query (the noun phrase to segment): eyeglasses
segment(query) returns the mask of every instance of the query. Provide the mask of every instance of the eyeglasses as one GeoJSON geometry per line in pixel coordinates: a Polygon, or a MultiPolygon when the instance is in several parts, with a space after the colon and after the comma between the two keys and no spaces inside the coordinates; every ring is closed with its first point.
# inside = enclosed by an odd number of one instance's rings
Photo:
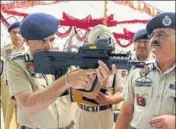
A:
{"type": "Polygon", "coordinates": [[[161,38],[165,38],[169,36],[169,34],[167,32],[163,31],[157,31],[159,32],[155,32],[151,33],[150,38],[156,37],[161,38]]]}

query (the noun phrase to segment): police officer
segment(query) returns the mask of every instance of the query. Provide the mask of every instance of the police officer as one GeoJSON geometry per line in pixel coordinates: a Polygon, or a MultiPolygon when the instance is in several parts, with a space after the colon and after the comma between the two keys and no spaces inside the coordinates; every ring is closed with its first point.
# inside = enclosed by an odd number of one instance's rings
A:
{"type": "MultiPolygon", "coordinates": [[[[10,35],[11,41],[13,42],[3,45],[3,46],[1,50],[1,54],[2,60],[4,60],[5,61],[8,56],[16,55],[16,54],[24,52],[27,48],[21,35],[19,30],[20,22],[15,22],[9,26],[8,31],[10,35]]],[[[16,116],[16,112],[14,112],[15,107],[15,101],[10,99],[7,83],[9,82],[6,79],[5,69],[4,68],[4,72],[1,79],[1,87],[2,93],[1,91],[2,99],[2,108],[4,120],[4,127],[5,129],[9,129],[11,121],[15,121],[12,123],[17,123],[16,119],[12,119],[13,113],[15,113],[15,117],[16,116]]],[[[19,127],[15,127],[13,128],[17,128],[19,127]]]]}
{"type": "Polygon", "coordinates": [[[128,86],[124,91],[122,95],[125,101],[122,106],[120,114],[116,124],[116,129],[126,129],[130,123],[134,129],[175,129],[175,104],[176,100],[175,91],[176,88],[175,83],[175,17],[176,13],[166,12],[151,19],[148,23],[146,28],[148,33],[151,35],[151,41],[152,51],[155,55],[156,59],[156,63],[154,66],[152,71],[147,71],[135,70],[129,75],[128,86]]]}
{"type": "MultiPolygon", "coordinates": [[[[113,127],[114,122],[113,117],[113,111],[112,104],[119,103],[117,102],[121,101],[121,96],[119,100],[120,93],[118,91],[114,93],[113,92],[112,87],[114,76],[109,76],[112,75],[110,71],[109,74],[107,74],[101,71],[102,67],[103,67],[104,69],[104,65],[102,61],[99,61],[99,64],[103,66],[98,68],[100,71],[98,75],[101,80],[104,80],[100,78],[108,78],[107,81],[107,82],[104,86],[109,88],[107,89],[111,89],[106,93],[103,93],[98,91],[94,96],[95,98],[94,99],[100,104],[96,106],[94,106],[94,105],[78,103],[78,108],[76,112],[75,119],[75,124],[74,129],[112,129],[113,127]]],[[[114,40],[113,34],[111,32],[108,27],[107,27],[103,25],[97,25],[91,30],[88,36],[88,41],[89,43],[93,43],[96,42],[97,39],[102,38],[111,38],[114,40]]],[[[115,69],[114,72],[115,74],[115,69]]]]}
{"type": "Polygon", "coordinates": [[[8,31],[10,35],[11,41],[13,42],[6,44],[4,44],[1,51],[1,55],[2,57],[6,57],[10,55],[15,55],[16,53],[20,53],[24,52],[27,47],[24,42],[24,40],[20,33],[19,29],[20,23],[21,22],[16,22],[12,24],[11,24],[8,29],[8,31]]]}
{"type": "Polygon", "coordinates": [[[33,61],[32,62],[33,54],[37,51],[48,50],[52,50],[53,46],[54,39],[55,39],[54,35],[58,29],[59,23],[58,19],[57,19],[51,15],[43,13],[35,13],[30,15],[25,18],[20,26],[20,31],[22,36],[26,41],[27,45],[29,46],[29,50],[28,54],[21,55],[17,56],[13,56],[6,61],[6,67],[8,67],[7,71],[7,77],[9,86],[9,90],[11,98],[16,100],[17,104],[17,119],[21,129],[66,129],[71,122],[71,118],[70,103],[67,103],[68,98],[64,97],[59,97],[63,92],[69,88],[84,88],[88,85],[89,81],[88,75],[94,73],[96,70],[81,70],[81,69],[73,71],[63,76],[56,80],[55,81],[53,75],[45,75],[34,72],[33,61]]]}
{"type": "Polygon", "coordinates": [[[135,50],[133,54],[133,60],[142,61],[147,61],[152,60],[154,59],[154,55],[151,52],[151,47],[150,38],[148,34],[146,29],[141,29],[139,30],[138,30],[135,34],[133,38],[134,46],[134,50],[135,50]]]}
{"type": "MultiPolygon", "coordinates": [[[[148,34],[146,29],[145,28],[143,29],[139,29],[135,34],[132,41],[133,41],[134,45],[134,52],[132,54],[132,60],[141,61],[145,61],[143,62],[151,61],[151,63],[154,59],[154,56],[151,51],[151,49],[150,36],[148,34]]],[[[123,82],[122,81],[118,81],[120,84],[121,86],[121,82],[122,84],[124,81],[124,86],[121,88],[124,89],[125,87],[126,85],[127,87],[127,80],[128,76],[125,77],[127,78],[124,78],[123,82]]],[[[123,103],[123,100],[118,106],[119,110],[120,109],[123,103]]],[[[129,75],[130,71],[128,71],[128,75],[129,75]]]]}
{"type": "MultiPolygon", "coordinates": [[[[132,60],[140,61],[144,61],[145,62],[154,60],[154,56],[151,51],[151,49],[150,36],[148,34],[146,29],[139,29],[135,34],[132,41],[133,41],[134,45],[134,52],[132,54],[132,60]]],[[[121,87],[123,89],[126,85],[127,79],[127,74],[126,75],[126,76],[122,77],[122,78],[118,76],[117,77],[118,82],[117,80],[117,82],[119,86],[117,87],[121,87]]],[[[129,73],[129,71],[125,70],[124,71],[123,69],[122,74],[126,72],[126,73],[129,73]]],[[[121,103],[120,102],[119,108],[121,107],[121,103]]]]}

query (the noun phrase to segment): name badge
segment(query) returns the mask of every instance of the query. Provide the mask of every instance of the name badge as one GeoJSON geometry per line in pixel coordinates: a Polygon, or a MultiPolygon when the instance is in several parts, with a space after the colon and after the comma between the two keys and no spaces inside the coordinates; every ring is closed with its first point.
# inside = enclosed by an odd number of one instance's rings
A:
{"type": "Polygon", "coordinates": [[[137,105],[144,107],[146,104],[146,102],[144,96],[141,96],[138,94],[137,93],[136,98],[137,105]]]}
{"type": "Polygon", "coordinates": [[[136,84],[136,86],[141,87],[151,87],[152,83],[152,80],[150,78],[144,77],[140,77],[135,80],[136,84]]]}

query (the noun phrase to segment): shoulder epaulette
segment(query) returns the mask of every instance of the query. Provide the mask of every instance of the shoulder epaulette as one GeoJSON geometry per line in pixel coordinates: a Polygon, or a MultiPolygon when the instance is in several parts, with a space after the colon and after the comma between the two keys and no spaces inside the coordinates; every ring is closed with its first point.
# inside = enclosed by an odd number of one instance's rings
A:
{"type": "Polygon", "coordinates": [[[12,44],[9,43],[8,44],[4,44],[3,47],[8,47],[12,44]]]}
{"type": "Polygon", "coordinates": [[[21,60],[25,62],[29,62],[30,60],[29,54],[27,53],[17,53],[19,54],[12,55],[7,58],[7,60],[21,60]]]}

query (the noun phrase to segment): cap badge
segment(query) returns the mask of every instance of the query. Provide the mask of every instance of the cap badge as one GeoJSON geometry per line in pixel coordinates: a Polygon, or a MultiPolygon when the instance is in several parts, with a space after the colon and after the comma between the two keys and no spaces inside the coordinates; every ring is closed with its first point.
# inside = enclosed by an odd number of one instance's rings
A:
{"type": "Polygon", "coordinates": [[[169,16],[165,16],[162,21],[162,24],[165,26],[170,26],[172,22],[171,18],[169,16]]]}

